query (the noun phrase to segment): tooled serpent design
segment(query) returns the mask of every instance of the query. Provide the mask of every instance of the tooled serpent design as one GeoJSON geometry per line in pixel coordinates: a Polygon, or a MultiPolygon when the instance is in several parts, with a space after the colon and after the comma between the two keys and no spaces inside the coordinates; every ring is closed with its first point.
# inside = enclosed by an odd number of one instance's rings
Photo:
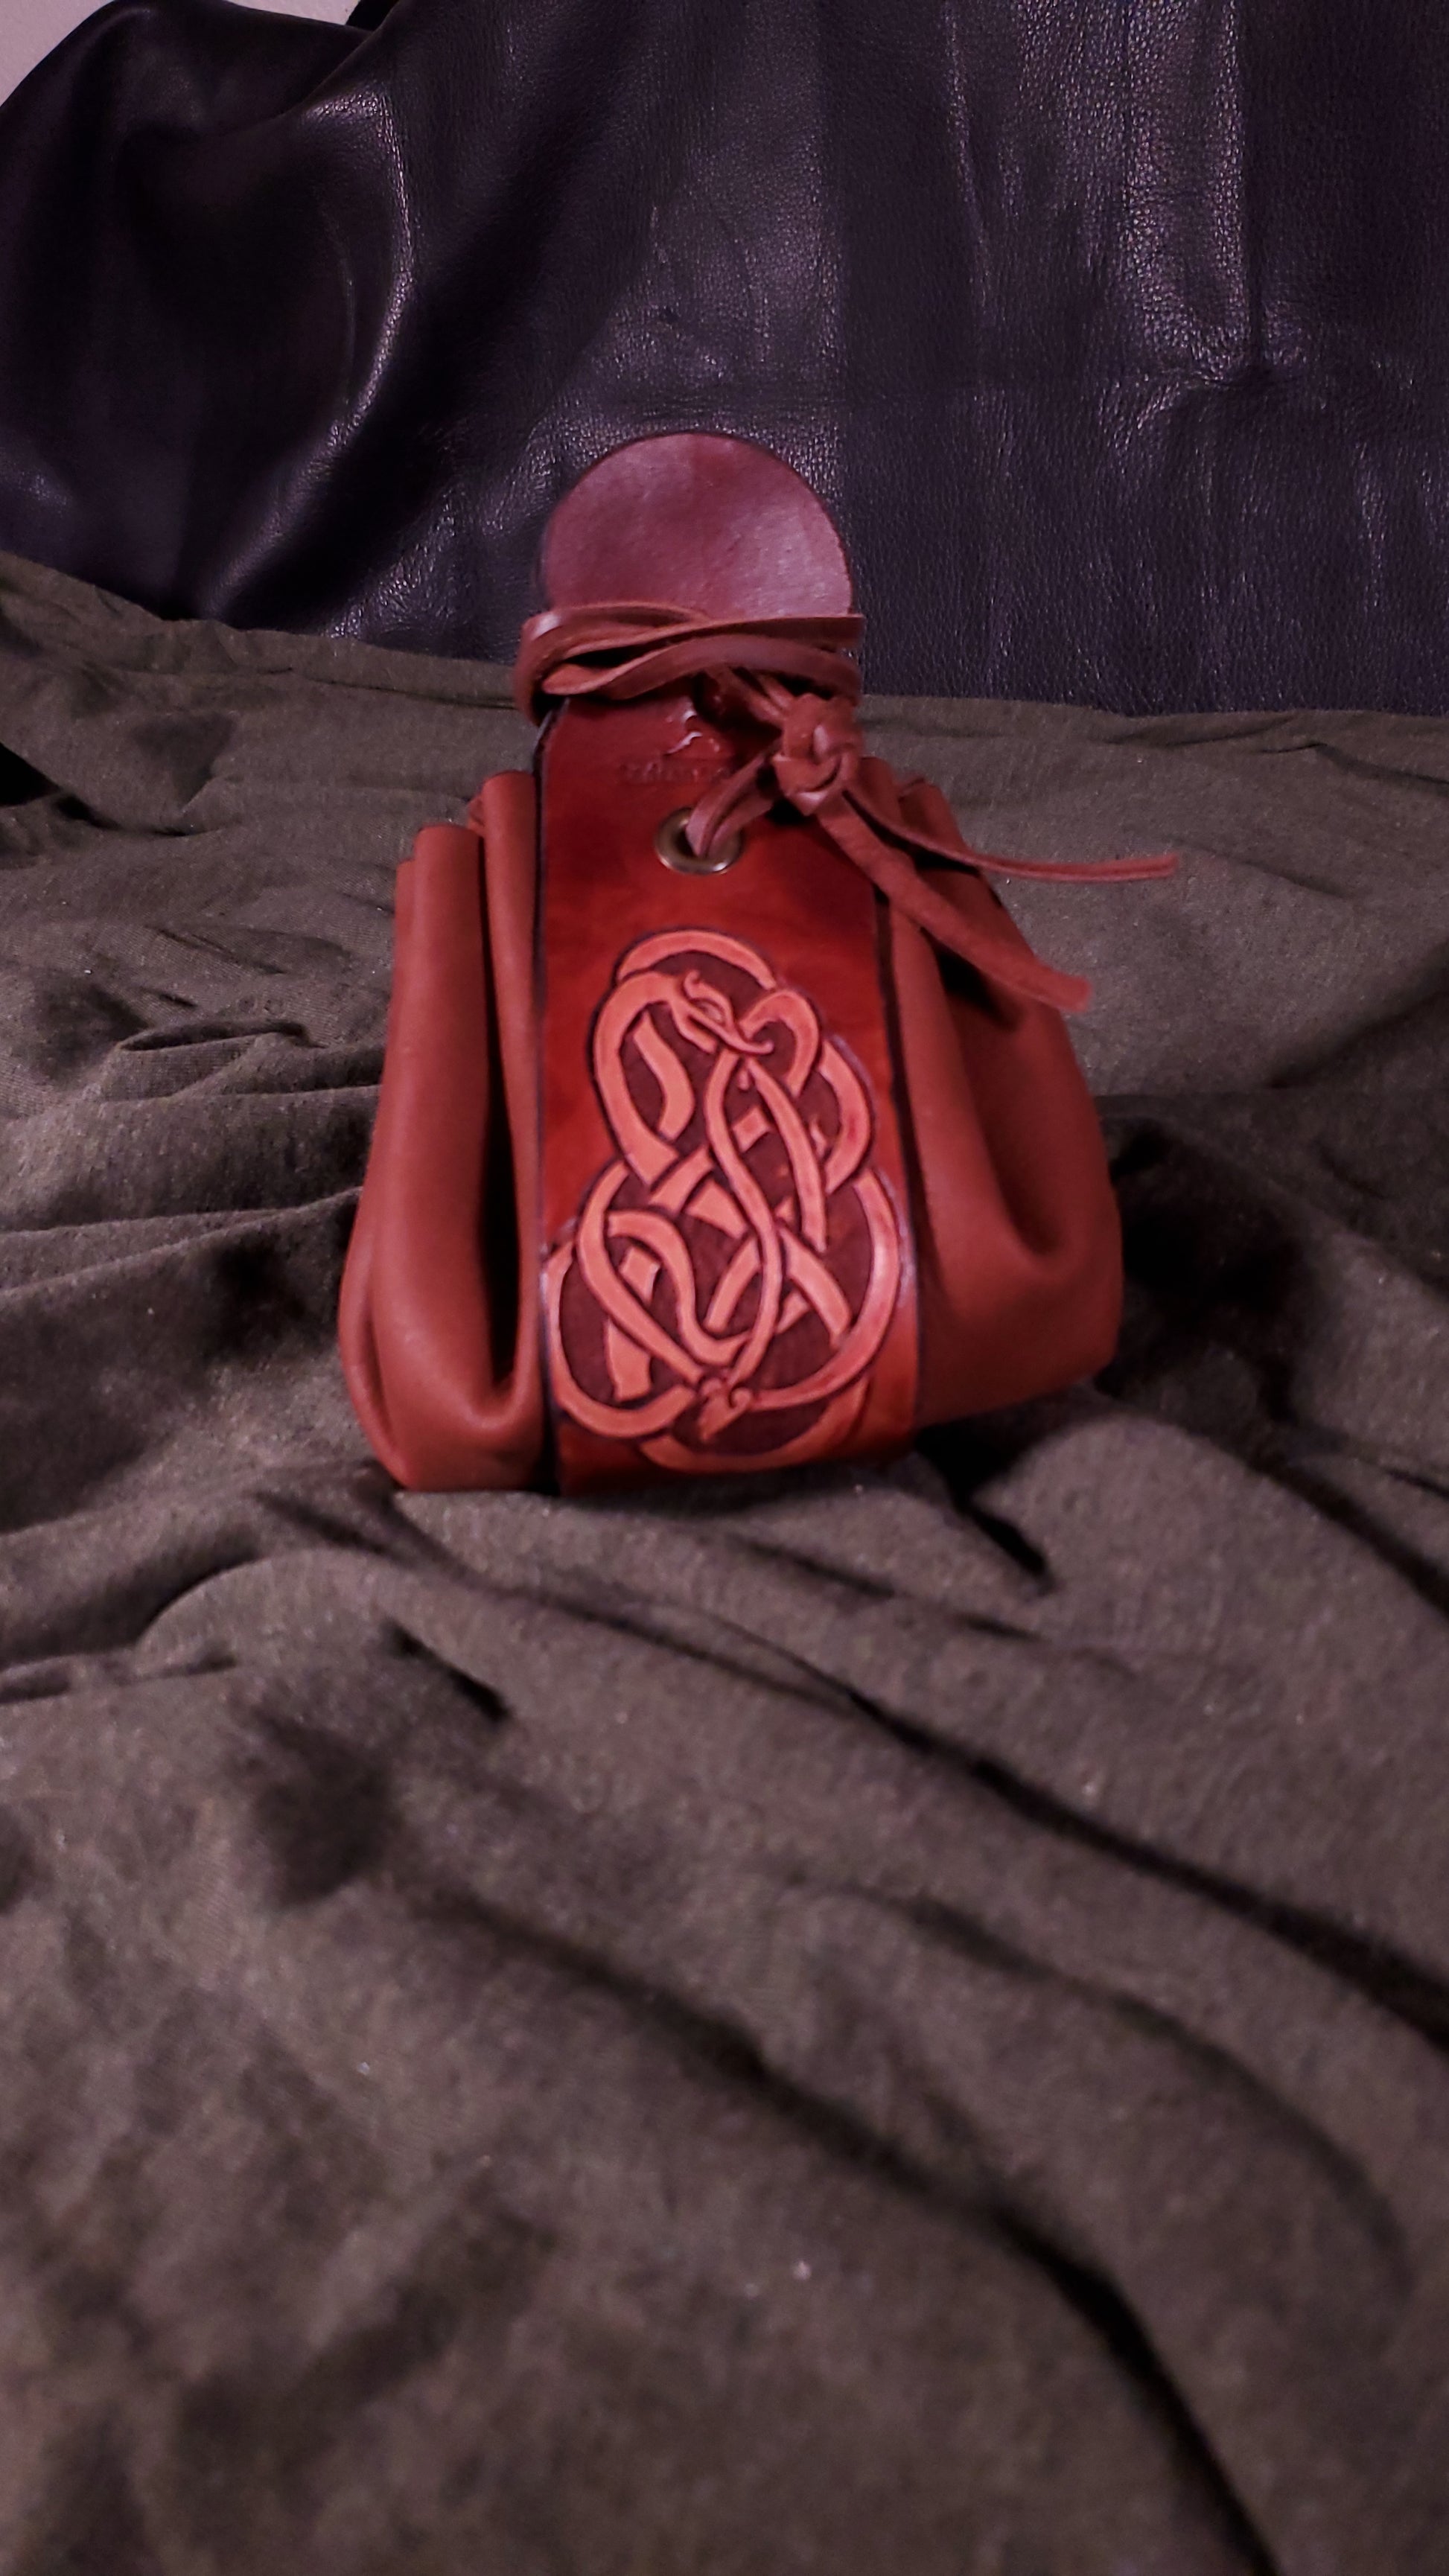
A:
{"type": "Polygon", "coordinates": [[[636,1443],[656,1465],[688,1471],[791,1463],[835,1451],[857,1419],[896,1305],[902,1270],[901,1224],[871,1155],[873,1124],[867,1088],[802,991],[781,983],[758,950],[733,937],[691,928],[647,936],[624,955],[593,1026],[592,1079],[617,1152],[588,1187],[577,1217],[545,1261],[553,1395],[562,1413],[598,1436],[636,1443]]]}

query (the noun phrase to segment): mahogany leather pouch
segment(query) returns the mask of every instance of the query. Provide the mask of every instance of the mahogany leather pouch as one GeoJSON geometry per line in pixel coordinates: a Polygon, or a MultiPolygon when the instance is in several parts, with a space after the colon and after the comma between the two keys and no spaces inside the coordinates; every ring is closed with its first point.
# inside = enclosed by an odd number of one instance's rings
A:
{"type": "Polygon", "coordinates": [[[555,1485],[566,1493],[900,1451],[919,1427],[1058,1388],[1107,1362],[1122,1299],[1119,1232],[1100,1130],[1061,1018],[1085,990],[1036,960],[984,878],[987,868],[1094,877],[1155,872],[1168,860],[1039,867],[968,851],[937,788],[896,779],[859,744],[851,577],[827,513],[788,467],[745,442],[689,433],[632,443],[596,465],[553,515],[542,556],[549,609],[526,627],[515,677],[520,703],[543,719],[535,771],[490,777],[462,825],[425,828],[398,876],[394,978],[378,1119],[342,1288],[339,1343],[352,1400],[375,1454],[404,1487],[438,1490],[555,1485]]]}

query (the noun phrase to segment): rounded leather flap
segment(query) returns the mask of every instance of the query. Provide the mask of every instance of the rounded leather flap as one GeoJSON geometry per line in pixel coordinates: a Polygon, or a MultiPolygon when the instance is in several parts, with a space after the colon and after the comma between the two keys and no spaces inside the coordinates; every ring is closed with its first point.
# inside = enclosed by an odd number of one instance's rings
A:
{"type": "Polygon", "coordinates": [[[775,455],[751,443],[718,434],[688,432],[648,438],[619,447],[588,471],[555,509],[543,537],[541,568],[548,605],[563,608],[605,601],[652,601],[687,607],[716,618],[851,613],[852,581],[840,539],[824,506],[801,478],[775,455]]]}

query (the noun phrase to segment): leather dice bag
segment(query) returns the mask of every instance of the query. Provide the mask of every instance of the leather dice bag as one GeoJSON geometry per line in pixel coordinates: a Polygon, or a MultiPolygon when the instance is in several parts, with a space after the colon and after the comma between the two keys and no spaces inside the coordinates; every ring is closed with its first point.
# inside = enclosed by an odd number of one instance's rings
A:
{"type": "Polygon", "coordinates": [[[831,520],[793,470],[743,441],[691,433],[631,443],[595,465],[553,514],[542,553],[548,609],[525,627],[514,679],[519,704],[543,723],[534,771],[489,777],[462,826],[425,828],[398,876],[395,973],[378,1120],[341,1296],[340,1343],[353,1402],[376,1454],[403,1486],[434,1489],[553,1485],[570,1492],[899,1451],[919,1427],[1056,1389],[1107,1362],[1120,1320],[1120,1242],[1101,1134],[1061,1018],[1086,992],[1034,956],[985,878],[1001,866],[1049,876],[1150,874],[1171,861],[1120,861],[1088,869],[989,859],[966,848],[939,789],[897,779],[859,743],[851,578],[831,520]]]}

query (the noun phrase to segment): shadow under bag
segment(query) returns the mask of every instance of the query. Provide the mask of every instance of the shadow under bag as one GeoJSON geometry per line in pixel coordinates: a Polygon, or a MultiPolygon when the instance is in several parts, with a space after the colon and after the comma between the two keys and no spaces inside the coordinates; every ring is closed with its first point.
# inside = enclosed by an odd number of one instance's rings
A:
{"type": "Polygon", "coordinates": [[[895,776],[861,747],[851,576],[827,513],[790,468],[744,441],[692,433],[636,441],[593,467],[554,514],[543,546],[547,610],[525,626],[514,679],[519,704],[542,724],[534,772],[488,778],[462,825],[425,828],[398,877],[394,982],[378,1120],[341,1294],[340,1346],[352,1400],[376,1455],[404,1487],[438,1490],[553,1485],[570,1493],[900,1451],[920,1427],[1056,1389],[1106,1364],[1120,1322],[1121,1245],[1100,1130],[1061,1018],[1087,991],[1034,956],[987,881],[987,871],[1096,879],[1164,873],[1163,857],[1086,866],[989,858],[966,847],[938,788],[895,776]]]}

